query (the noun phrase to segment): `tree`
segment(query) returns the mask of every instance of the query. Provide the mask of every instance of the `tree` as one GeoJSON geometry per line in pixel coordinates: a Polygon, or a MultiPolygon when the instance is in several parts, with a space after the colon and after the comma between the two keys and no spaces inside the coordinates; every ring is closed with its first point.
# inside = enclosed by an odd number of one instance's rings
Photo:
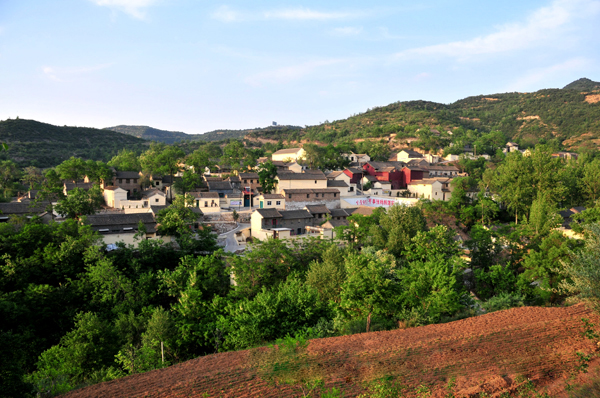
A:
{"type": "Polygon", "coordinates": [[[400,291],[400,286],[397,282],[396,275],[396,261],[392,256],[384,252],[364,249],[361,254],[353,253],[347,257],[345,263],[347,276],[341,287],[340,306],[351,317],[366,317],[367,321],[366,332],[370,331],[371,318],[372,314],[388,314],[394,311],[396,297],[400,291]]]}
{"type": "Polygon", "coordinates": [[[113,177],[113,172],[108,165],[100,161],[89,160],[85,162],[85,173],[88,178],[91,182],[102,183],[106,185],[111,185],[113,177]]]}
{"type": "Polygon", "coordinates": [[[223,163],[228,165],[234,170],[239,170],[241,161],[245,159],[246,153],[244,146],[240,141],[235,140],[228,143],[223,149],[223,155],[221,159],[223,163]]]}
{"type": "MultiPolygon", "coordinates": [[[[152,143],[150,148],[140,156],[140,163],[144,171],[154,174],[170,175],[172,182],[174,179],[174,175],[181,170],[181,160],[185,154],[180,148],[174,146],[170,146],[160,143],[152,143]]],[[[172,202],[172,189],[170,189],[170,199],[172,202]]]]}
{"type": "Polygon", "coordinates": [[[590,162],[585,163],[583,167],[583,174],[579,182],[580,188],[585,198],[588,205],[593,205],[600,197],[600,158],[596,158],[590,162]]]}
{"type": "Polygon", "coordinates": [[[78,218],[85,215],[95,214],[96,210],[100,208],[104,203],[104,199],[101,188],[97,185],[93,185],[88,191],[77,187],[70,191],[68,195],[59,201],[56,206],[56,211],[68,218],[78,218]]]}
{"type": "Polygon", "coordinates": [[[86,172],[86,166],[84,161],[79,158],[72,157],[64,161],[56,167],[56,170],[61,179],[73,181],[75,184],[85,176],[86,172]]]}
{"type": "Polygon", "coordinates": [[[36,205],[42,203],[46,205],[45,209],[51,214],[52,220],[54,217],[54,212],[53,203],[64,199],[63,186],[59,176],[54,169],[50,169],[45,172],[41,186],[36,195],[34,202],[36,205]]]}
{"type": "Polygon", "coordinates": [[[179,196],[174,200],[172,205],[162,210],[157,214],[156,218],[158,225],[158,231],[161,235],[170,236],[174,236],[178,238],[182,236],[191,234],[191,226],[198,221],[199,216],[193,210],[191,206],[193,199],[190,195],[185,196],[179,196]]]}
{"type": "Polygon", "coordinates": [[[108,165],[120,171],[141,171],[142,169],[139,158],[134,152],[126,149],[121,149],[108,163],[108,165]]]}
{"type": "Polygon", "coordinates": [[[403,252],[412,239],[419,232],[425,230],[426,226],[425,219],[421,210],[419,207],[411,207],[399,205],[395,205],[387,209],[386,213],[381,215],[379,222],[372,226],[370,231],[373,241],[374,246],[379,249],[388,251],[396,257],[401,257],[403,252]]]}
{"type": "Polygon", "coordinates": [[[596,223],[587,225],[584,230],[585,242],[585,247],[581,250],[574,252],[570,261],[564,261],[564,270],[565,274],[568,278],[561,283],[561,287],[565,292],[576,295],[585,300],[589,301],[596,310],[600,312],[600,268],[598,265],[600,262],[600,224],[596,223]]]}
{"type": "Polygon", "coordinates": [[[29,166],[24,169],[23,177],[22,175],[21,181],[29,186],[29,190],[32,190],[34,186],[36,186],[43,181],[44,177],[41,172],[37,167],[29,166]]]}
{"type": "Polygon", "coordinates": [[[344,251],[336,246],[332,246],[323,253],[323,261],[314,261],[310,263],[306,278],[306,283],[317,290],[322,301],[331,301],[339,304],[340,300],[341,287],[346,277],[346,275],[344,251]]]}
{"type": "Polygon", "coordinates": [[[14,181],[20,179],[20,171],[16,164],[10,160],[6,160],[4,161],[0,161],[0,188],[3,192],[3,197],[8,197],[12,196],[15,185],[14,181]]]}
{"type": "Polygon", "coordinates": [[[177,191],[179,195],[184,195],[188,192],[192,191],[202,183],[201,174],[197,174],[190,170],[185,170],[183,173],[181,178],[174,182],[173,186],[177,191]]]}
{"type": "Polygon", "coordinates": [[[259,183],[260,183],[264,193],[270,193],[274,190],[276,182],[277,170],[276,166],[270,161],[268,161],[261,164],[258,168],[259,183]]]}
{"type": "Polygon", "coordinates": [[[454,233],[445,226],[437,226],[426,232],[420,230],[411,240],[404,253],[406,261],[404,266],[398,270],[398,277],[403,288],[399,298],[401,307],[417,310],[427,315],[431,320],[436,321],[443,314],[452,314],[461,308],[460,298],[463,287],[458,278],[460,273],[467,267],[461,257],[461,251],[454,239],[454,233]]]}
{"type": "Polygon", "coordinates": [[[206,169],[212,170],[214,168],[215,164],[211,159],[208,151],[204,148],[199,148],[186,157],[185,161],[186,165],[193,167],[195,173],[199,175],[203,175],[206,169]]]}

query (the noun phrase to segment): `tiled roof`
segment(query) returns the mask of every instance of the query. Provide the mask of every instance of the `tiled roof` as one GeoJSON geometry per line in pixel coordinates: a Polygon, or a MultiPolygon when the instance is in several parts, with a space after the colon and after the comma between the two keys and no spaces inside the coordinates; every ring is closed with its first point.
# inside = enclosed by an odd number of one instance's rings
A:
{"type": "Polygon", "coordinates": [[[356,214],[365,216],[369,216],[372,215],[372,214],[375,209],[374,207],[362,206],[357,207],[359,208],[350,209],[346,209],[346,211],[350,213],[350,211],[352,215],[356,214]]]}
{"type": "Polygon", "coordinates": [[[239,177],[242,179],[257,179],[259,178],[258,173],[239,173],[239,177]]]}
{"type": "Polygon", "coordinates": [[[219,194],[216,192],[189,192],[190,195],[195,198],[210,199],[217,199],[219,198],[219,194]]]}
{"type": "Polygon", "coordinates": [[[301,194],[320,193],[339,193],[339,189],[333,188],[318,188],[310,189],[306,188],[308,189],[283,189],[281,190],[286,194],[301,194]]]}
{"type": "Polygon", "coordinates": [[[307,210],[312,214],[329,214],[331,213],[329,209],[324,205],[306,205],[305,208],[307,210]]]}
{"type": "Polygon", "coordinates": [[[276,209],[256,209],[255,212],[257,212],[264,218],[282,218],[282,214],[276,209]]]}
{"type": "Polygon", "coordinates": [[[330,187],[348,188],[349,186],[345,181],[341,180],[328,180],[327,182],[327,186],[330,187]]]}
{"type": "Polygon", "coordinates": [[[348,217],[351,213],[350,211],[350,214],[347,210],[349,209],[332,209],[330,212],[332,217],[348,217]]]}
{"type": "Polygon", "coordinates": [[[281,216],[282,215],[283,219],[304,219],[313,218],[313,216],[309,211],[305,210],[288,210],[284,211],[280,211],[281,216]]]}
{"type": "Polygon", "coordinates": [[[153,188],[154,189],[149,189],[142,192],[142,196],[143,198],[147,198],[157,194],[161,196],[166,196],[163,192],[157,189],[153,188]]]}
{"type": "Polygon", "coordinates": [[[139,172],[131,171],[116,171],[114,175],[115,178],[126,178],[131,179],[140,178],[139,172]]]}
{"type": "Polygon", "coordinates": [[[279,194],[264,194],[262,195],[264,199],[285,199],[285,197],[283,195],[279,194]]]}
{"type": "Polygon", "coordinates": [[[76,184],[75,183],[65,182],[64,185],[66,188],[67,192],[72,190],[75,188],[83,189],[84,190],[88,190],[93,187],[94,183],[86,183],[80,182],[76,184]]]}
{"type": "Polygon", "coordinates": [[[104,188],[105,192],[107,190],[112,191],[116,191],[114,190],[120,189],[124,191],[126,191],[126,190],[118,186],[105,186],[104,188]]]}
{"type": "Polygon", "coordinates": [[[0,217],[9,215],[13,215],[34,214],[44,212],[44,206],[37,206],[31,207],[29,203],[9,202],[11,203],[0,203],[0,217]]]}
{"type": "Polygon", "coordinates": [[[322,171],[306,173],[286,173],[278,174],[276,178],[280,180],[326,180],[327,178],[322,171]]]}
{"type": "Polygon", "coordinates": [[[221,190],[233,190],[233,186],[232,188],[230,181],[208,181],[207,184],[210,191],[221,190]]]}
{"type": "Polygon", "coordinates": [[[331,173],[327,174],[327,178],[329,179],[333,179],[342,174],[343,174],[343,171],[332,171],[331,173]]]}
{"type": "Polygon", "coordinates": [[[333,219],[328,221],[321,226],[324,228],[329,229],[341,226],[345,226],[349,225],[349,223],[346,219],[342,220],[335,220],[333,219]]]}
{"type": "Polygon", "coordinates": [[[104,233],[118,233],[137,232],[140,220],[145,225],[148,233],[152,233],[156,231],[156,223],[152,214],[148,213],[135,213],[133,214],[99,214],[87,216],[86,224],[91,226],[96,231],[104,233]]]}

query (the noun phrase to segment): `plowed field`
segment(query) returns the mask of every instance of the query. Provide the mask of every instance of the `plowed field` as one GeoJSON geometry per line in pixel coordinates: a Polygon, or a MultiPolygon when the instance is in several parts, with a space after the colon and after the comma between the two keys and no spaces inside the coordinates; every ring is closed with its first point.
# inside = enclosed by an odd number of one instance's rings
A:
{"type": "MultiPolygon", "coordinates": [[[[298,353],[285,355],[269,348],[215,354],[199,358],[167,368],[96,385],[70,392],[67,397],[300,397],[311,389],[305,381],[321,380],[325,385],[312,390],[312,396],[317,397],[334,387],[342,391],[345,398],[367,393],[377,380],[392,380],[405,386],[403,394],[407,396],[445,396],[449,395],[448,382],[454,380],[451,390],[454,396],[498,396],[505,392],[516,394],[530,379],[539,391],[547,391],[551,397],[564,396],[565,383],[580,362],[575,352],[591,353],[598,349],[594,342],[582,337],[582,318],[589,318],[596,324],[599,319],[584,306],[580,304],[563,308],[549,308],[527,307],[492,313],[450,323],[407,329],[312,340],[306,349],[298,353]]],[[[590,368],[592,374],[598,363],[592,361],[590,368]]]]}

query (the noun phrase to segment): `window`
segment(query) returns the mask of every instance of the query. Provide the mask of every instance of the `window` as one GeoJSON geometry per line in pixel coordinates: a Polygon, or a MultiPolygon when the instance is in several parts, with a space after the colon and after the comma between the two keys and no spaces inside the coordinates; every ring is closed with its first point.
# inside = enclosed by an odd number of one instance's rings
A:
{"type": "Polygon", "coordinates": [[[267,205],[270,206],[272,203],[272,201],[267,201],[267,205]]]}
{"type": "Polygon", "coordinates": [[[337,193],[332,194],[335,196],[333,197],[337,197],[337,193]]]}
{"type": "Polygon", "coordinates": [[[317,184],[317,180],[313,181],[316,183],[314,184],[317,184]]]}
{"type": "Polygon", "coordinates": [[[354,187],[349,187],[349,192],[353,192],[354,191],[354,187]]]}
{"type": "Polygon", "coordinates": [[[250,180],[250,183],[253,183],[253,180],[250,180]]]}
{"type": "Polygon", "coordinates": [[[133,183],[137,184],[137,178],[135,179],[133,179],[133,183]]]}
{"type": "Polygon", "coordinates": [[[288,197],[290,199],[292,199],[292,194],[289,194],[288,197]]]}
{"type": "Polygon", "coordinates": [[[130,179],[126,179],[126,183],[129,184],[130,183],[130,179]]]}
{"type": "Polygon", "coordinates": [[[123,182],[123,180],[121,179],[119,179],[119,183],[122,184],[123,182]]]}
{"type": "Polygon", "coordinates": [[[206,200],[204,203],[204,207],[208,207],[208,203],[206,200]]]}
{"type": "Polygon", "coordinates": [[[276,201],[276,205],[279,205],[277,206],[281,205],[281,201],[276,201]]]}
{"type": "Polygon", "coordinates": [[[244,179],[244,183],[247,183],[247,179],[244,179]]]}
{"type": "Polygon", "coordinates": [[[161,181],[156,181],[155,184],[157,186],[159,186],[160,182],[161,181]]]}
{"type": "Polygon", "coordinates": [[[156,198],[155,201],[155,203],[158,203],[159,202],[159,198],[156,198]]]}
{"type": "MultiPolygon", "coordinates": [[[[306,197],[309,198],[310,198],[310,194],[307,194],[306,197]]],[[[317,195],[318,195],[318,194],[317,193],[317,195]]]]}

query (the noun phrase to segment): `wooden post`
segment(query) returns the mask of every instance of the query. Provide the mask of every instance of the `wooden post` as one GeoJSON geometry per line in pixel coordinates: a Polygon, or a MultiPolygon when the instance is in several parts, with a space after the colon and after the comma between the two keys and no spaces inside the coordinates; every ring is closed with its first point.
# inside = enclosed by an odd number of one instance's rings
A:
{"type": "Polygon", "coordinates": [[[161,352],[162,362],[164,365],[164,346],[162,340],[161,342],[161,352]]]}

